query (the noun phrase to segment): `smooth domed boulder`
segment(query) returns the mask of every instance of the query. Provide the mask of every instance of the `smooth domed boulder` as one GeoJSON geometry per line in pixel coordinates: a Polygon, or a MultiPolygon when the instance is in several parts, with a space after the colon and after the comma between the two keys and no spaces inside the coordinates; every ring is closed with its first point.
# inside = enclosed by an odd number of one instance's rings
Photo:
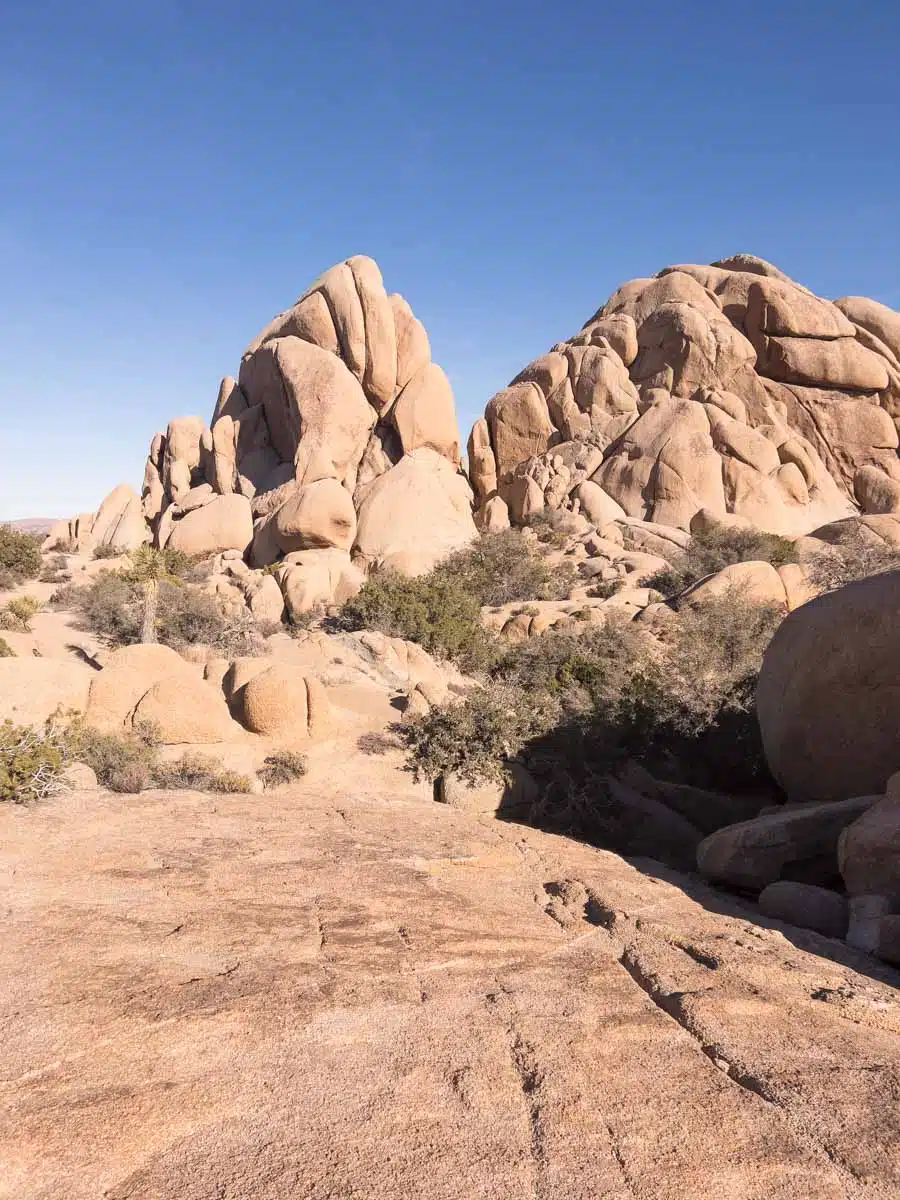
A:
{"type": "Polygon", "coordinates": [[[520,463],[533,456],[542,454],[550,445],[554,435],[546,400],[539,386],[530,382],[515,385],[502,390],[488,403],[485,416],[489,428],[499,478],[510,472],[520,463]]]}
{"type": "Polygon", "coordinates": [[[767,886],[761,893],[758,900],[760,912],[765,916],[786,922],[801,928],[809,929],[828,937],[843,938],[847,932],[848,922],[848,908],[846,898],[834,890],[789,880],[781,880],[767,886]]]}
{"type": "Polygon", "coordinates": [[[322,684],[314,678],[306,675],[297,667],[282,663],[266,668],[249,680],[242,689],[242,716],[247,728],[261,735],[289,743],[327,736],[331,727],[330,705],[322,684]]]}
{"type": "Polygon", "coordinates": [[[253,519],[249,500],[243,496],[234,493],[215,497],[209,503],[182,516],[172,524],[165,546],[192,556],[206,556],[229,550],[245,551],[254,536],[253,519]]]}
{"type": "Polygon", "coordinates": [[[190,671],[162,678],[152,685],[138,703],[134,711],[131,723],[136,727],[143,722],[153,724],[163,744],[207,744],[240,739],[243,734],[241,727],[232,720],[222,692],[190,671]]]}
{"type": "Polygon", "coordinates": [[[0,658],[0,722],[9,720],[18,725],[41,726],[57,709],[82,711],[87,707],[91,684],[97,677],[97,673],[82,662],[37,658],[28,653],[27,657],[12,656],[0,658]]]}
{"type": "Polygon", "coordinates": [[[131,718],[139,702],[157,681],[170,677],[179,681],[197,677],[191,667],[172,648],[158,644],[136,644],[123,647],[113,652],[102,670],[92,678],[86,716],[89,724],[104,731],[120,731],[131,724],[131,718]]]}
{"type": "Polygon", "coordinates": [[[141,499],[129,485],[120,484],[106,497],[98,509],[91,530],[91,540],[95,546],[101,546],[123,551],[133,550],[150,540],[150,531],[144,517],[141,499]]]}
{"type": "Polygon", "coordinates": [[[900,313],[870,298],[854,296],[847,296],[836,301],[835,306],[852,322],[873,334],[900,360],[900,313]]]}
{"type": "Polygon", "coordinates": [[[620,520],[626,516],[624,509],[610,496],[603,489],[599,484],[591,480],[584,480],[577,488],[575,494],[580,504],[581,510],[591,523],[599,528],[614,521],[620,520]]]}
{"type": "Polygon", "coordinates": [[[280,550],[285,553],[309,549],[332,547],[349,551],[354,539],[357,521],[352,497],[337,479],[323,479],[299,488],[275,513],[272,520],[275,540],[280,550]]]}
{"type": "Polygon", "coordinates": [[[838,870],[837,845],[841,831],[874,803],[875,797],[864,796],[833,803],[795,805],[720,829],[704,839],[697,849],[697,865],[701,873],[709,880],[756,892],[781,878],[792,878],[802,882],[829,884],[836,878],[838,870]]]}
{"type": "Polygon", "coordinates": [[[478,536],[471,509],[472,495],[466,479],[458,473],[447,459],[430,449],[423,447],[404,457],[396,466],[373,482],[359,508],[355,552],[366,564],[386,566],[411,575],[425,573],[446,555],[471,543],[478,536]]]}
{"type": "Polygon", "coordinates": [[[793,800],[836,800],[882,792],[890,776],[900,767],[900,630],[896,619],[900,606],[900,571],[867,578],[817,598],[790,614],[777,631],[765,653],[757,689],[757,710],[766,757],[773,775],[793,800]]]}
{"type": "Polygon", "coordinates": [[[701,580],[683,592],[679,598],[679,605],[696,606],[732,595],[737,601],[783,608],[787,607],[786,588],[778,571],[771,563],[764,561],[746,561],[732,564],[701,580]]]}

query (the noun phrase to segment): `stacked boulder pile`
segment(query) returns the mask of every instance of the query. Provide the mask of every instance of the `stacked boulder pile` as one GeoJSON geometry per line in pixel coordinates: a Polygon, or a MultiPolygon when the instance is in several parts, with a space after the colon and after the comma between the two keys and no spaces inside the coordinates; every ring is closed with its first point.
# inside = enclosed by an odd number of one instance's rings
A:
{"type": "Polygon", "coordinates": [[[125,485],[115,489],[95,514],[83,514],[51,530],[47,546],[70,544],[83,551],[106,545],[125,551],[147,541],[199,556],[236,552],[254,572],[279,563],[276,576],[291,614],[342,601],[357,590],[370,567],[388,567],[414,575],[475,537],[470,488],[460,468],[460,443],[452,390],[443,370],[432,361],[427,333],[401,295],[386,293],[378,266],[360,255],[329,269],[290,309],[276,317],[245,350],[237,379],[223,379],[209,427],[198,417],[177,418],[151,442],[141,497],[125,485]]]}
{"type": "Polygon", "coordinates": [[[564,508],[585,514],[595,525],[628,517],[688,530],[699,513],[729,523],[746,523],[773,533],[797,536],[857,513],[880,514],[900,512],[900,463],[897,455],[900,414],[900,315],[874,301],[853,296],[833,303],[818,297],[760,258],[743,254],[708,266],[686,265],[666,268],[656,278],[633,280],[620,288],[574,337],[531,363],[490,401],[468,440],[469,468],[482,529],[526,524],[539,514],[564,508]]]}

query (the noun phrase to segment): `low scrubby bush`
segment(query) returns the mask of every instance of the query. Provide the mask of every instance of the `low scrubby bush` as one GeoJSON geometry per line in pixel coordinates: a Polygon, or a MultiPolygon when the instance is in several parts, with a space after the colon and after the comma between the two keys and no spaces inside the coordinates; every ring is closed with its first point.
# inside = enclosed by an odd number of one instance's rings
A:
{"type": "Polygon", "coordinates": [[[42,563],[40,549],[42,539],[18,531],[7,525],[0,525],[0,574],[2,578],[0,585],[3,589],[16,586],[26,580],[36,578],[41,571],[42,563]]]}
{"type": "Polygon", "coordinates": [[[102,732],[84,723],[83,717],[74,717],[65,724],[59,723],[60,736],[66,746],[67,756],[70,760],[84,762],[93,769],[100,784],[113,791],[125,793],[137,793],[153,784],[158,764],[159,735],[156,726],[145,722],[136,729],[118,733],[102,732]]]}
{"type": "Polygon", "coordinates": [[[41,732],[26,726],[17,726],[7,719],[0,726],[0,801],[24,803],[46,797],[58,787],[60,775],[67,760],[64,740],[58,731],[51,727],[41,732]]]}
{"type": "Polygon", "coordinates": [[[43,602],[28,594],[9,601],[0,611],[0,628],[30,632],[32,618],[43,609],[43,602]]]}
{"type": "Polygon", "coordinates": [[[251,781],[247,776],[227,769],[223,770],[213,758],[194,752],[188,752],[174,762],[157,764],[153,771],[153,785],[163,788],[234,794],[251,792],[251,781]]]}
{"type": "Polygon", "coordinates": [[[14,652],[6,640],[6,639],[0,636],[0,658],[6,658],[15,656],[14,652]]]}
{"type": "Polygon", "coordinates": [[[116,548],[108,544],[100,544],[93,549],[92,556],[93,560],[107,560],[122,557],[125,552],[122,549],[116,548]]]}
{"type": "Polygon", "coordinates": [[[470,783],[498,777],[506,761],[524,754],[537,775],[566,778],[573,791],[589,776],[607,774],[626,758],[636,758],[664,772],[677,760],[681,774],[704,786],[746,787],[766,774],[754,710],[755,685],[764,650],[782,614],[733,594],[680,614],[659,638],[623,619],[577,632],[552,630],[506,649],[492,664],[488,683],[459,702],[442,705],[400,727],[412,771],[429,779],[451,770],[470,783]]]}
{"type": "Polygon", "coordinates": [[[304,755],[296,751],[282,750],[273,753],[265,758],[262,768],[257,773],[265,788],[270,789],[292,782],[306,775],[308,768],[308,762],[304,755]]]}
{"type": "Polygon", "coordinates": [[[855,530],[846,534],[837,544],[828,547],[812,557],[807,564],[807,571],[810,583],[818,592],[829,592],[853,582],[870,576],[900,569],[900,550],[878,542],[855,530]]]}
{"type": "Polygon", "coordinates": [[[766,561],[777,567],[794,560],[794,546],[788,539],[758,530],[718,527],[694,534],[684,553],[674,559],[671,565],[644,579],[643,585],[653,588],[667,597],[678,595],[703,578],[736,563],[752,561],[766,561]]]}
{"type": "Polygon", "coordinates": [[[44,564],[39,577],[39,581],[45,583],[61,583],[68,582],[71,578],[66,557],[62,554],[56,554],[44,564]]]}

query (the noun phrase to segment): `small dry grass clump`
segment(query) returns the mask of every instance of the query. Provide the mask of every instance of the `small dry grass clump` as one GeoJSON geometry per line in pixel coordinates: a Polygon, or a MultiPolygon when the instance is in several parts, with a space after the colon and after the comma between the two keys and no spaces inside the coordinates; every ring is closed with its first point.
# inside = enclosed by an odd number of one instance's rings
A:
{"type": "Polygon", "coordinates": [[[195,752],[188,752],[175,762],[156,765],[153,775],[155,787],[230,794],[249,793],[251,789],[251,782],[248,776],[229,770],[223,770],[214,759],[195,752]]]}
{"type": "Polygon", "coordinates": [[[68,760],[84,762],[93,769],[100,784],[112,791],[123,793],[137,793],[153,785],[158,764],[159,731],[152,723],[143,723],[139,728],[118,733],[101,732],[85,724],[82,716],[75,716],[60,726],[60,735],[66,747],[68,760]]]}
{"type": "Polygon", "coordinates": [[[71,575],[65,555],[60,553],[52,556],[44,565],[39,577],[39,582],[60,584],[70,581],[71,575]]]}
{"type": "Polygon", "coordinates": [[[304,755],[295,751],[282,750],[273,753],[265,758],[263,766],[258,772],[258,776],[266,789],[270,790],[294,781],[305,776],[308,770],[308,761],[304,755]]]}
{"type": "Polygon", "coordinates": [[[95,547],[92,553],[93,560],[107,560],[122,557],[125,552],[108,544],[102,544],[95,547]]]}
{"type": "Polygon", "coordinates": [[[15,653],[9,645],[5,638],[0,635],[0,658],[15,657],[15,653]]]}
{"type": "Polygon", "coordinates": [[[380,756],[402,747],[403,743],[396,733],[392,731],[369,731],[360,735],[357,740],[357,747],[362,753],[372,756],[380,756]]]}

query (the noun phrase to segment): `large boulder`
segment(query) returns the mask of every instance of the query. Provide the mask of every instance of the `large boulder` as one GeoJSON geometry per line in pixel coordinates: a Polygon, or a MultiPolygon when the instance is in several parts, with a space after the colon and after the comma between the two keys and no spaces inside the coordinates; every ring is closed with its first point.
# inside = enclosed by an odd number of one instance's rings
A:
{"type": "Polygon", "coordinates": [[[275,576],[281,588],[285,606],[291,619],[296,620],[318,608],[341,604],[358,593],[365,580],[364,573],[352,562],[347,551],[332,548],[308,550],[288,555],[284,563],[277,568],[275,576]]]}
{"type": "Polygon", "coordinates": [[[244,732],[231,719],[222,692],[200,678],[197,668],[187,662],[171,648],[156,644],[139,644],[125,647],[113,653],[101,672],[91,682],[86,714],[87,724],[102,731],[120,732],[150,721],[156,726],[163,742],[172,744],[187,743],[201,744],[240,739],[244,732]]]}
{"type": "Polygon", "coordinates": [[[772,773],[793,800],[835,800],[882,792],[889,777],[900,767],[900,630],[896,621],[900,605],[900,571],[861,580],[816,599],[791,613],[778,629],[765,654],[757,691],[757,709],[765,752],[772,773]]]}
{"type": "Polygon", "coordinates": [[[232,494],[216,496],[200,508],[194,509],[173,522],[169,533],[164,544],[168,548],[181,551],[191,556],[207,556],[229,550],[245,551],[253,538],[253,519],[249,500],[242,495],[232,494]]]}
{"type": "Polygon", "coordinates": [[[272,518],[274,535],[278,548],[285,554],[301,550],[331,547],[350,551],[356,531],[356,514],[351,495],[337,479],[327,478],[300,487],[277,510],[272,518]]]}
{"type": "Polygon", "coordinates": [[[834,881],[838,873],[837,846],[839,837],[844,828],[864,813],[874,802],[877,797],[863,796],[832,803],[792,806],[720,829],[703,840],[697,850],[697,864],[701,873],[712,881],[752,891],[760,891],[768,885],[784,878],[815,884],[828,884],[834,881]]]}
{"type": "Polygon", "coordinates": [[[328,736],[332,727],[331,708],[324,688],[320,681],[289,664],[280,663],[269,667],[253,676],[237,693],[235,699],[239,701],[244,723],[253,732],[287,743],[301,742],[328,736]]]}
{"type": "Polygon", "coordinates": [[[768,917],[787,922],[801,928],[806,928],[832,938],[843,938],[847,932],[848,922],[848,905],[845,897],[833,890],[790,880],[781,880],[767,886],[760,895],[758,902],[761,913],[768,917]]]}
{"type": "Polygon", "coordinates": [[[478,536],[471,511],[472,495],[466,479],[456,471],[450,461],[429,448],[422,447],[405,456],[396,466],[373,482],[360,505],[354,553],[366,564],[387,567],[412,575],[426,572],[450,552],[468,545],[478,536]]]}
{"type": "Polygon", "coordinates": [[[96,678],[96,672],[84,663],[33,657],[29,653],[28,657],[0,657],[0,722],[9,720],[18,725],[41,726],[57,709],[82,711],[86,708],[92,680],[96,678]]]}

